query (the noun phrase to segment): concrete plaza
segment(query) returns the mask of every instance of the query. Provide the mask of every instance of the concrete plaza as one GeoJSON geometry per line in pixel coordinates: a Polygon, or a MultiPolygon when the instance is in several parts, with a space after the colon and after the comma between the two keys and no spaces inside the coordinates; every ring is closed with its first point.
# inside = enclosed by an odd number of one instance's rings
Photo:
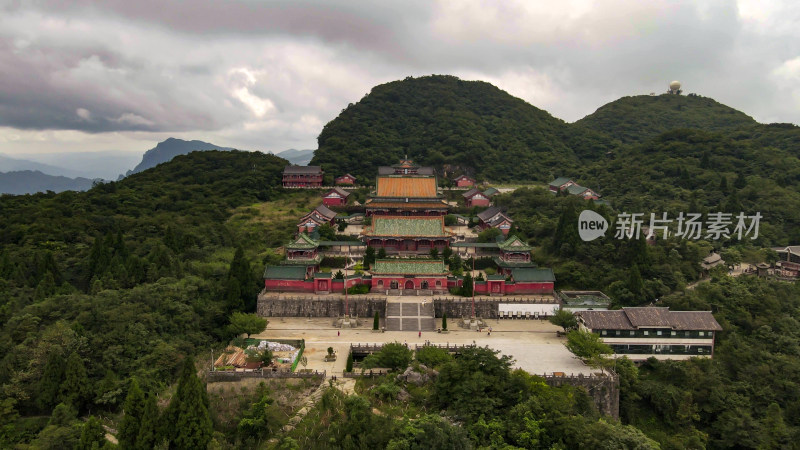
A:
{"type": "Polygon", "coordinates": [[[393,342],[407,343],[411,347],[429,342],[433,344],[448,344],[488,346],[514,358],[514,366],[539,375],[561,372],[568,374],[589,374],[595,372],[571,354],[564,345],[566,338],[555,335],[560,328],[542,320],[490,320],[486,325],[492,328],[491,334],[458,328],[457,319],[450,320],[448,324],[451,331],[445,335],[435,332],[406,332],[402,331],[372,332],[372,319],[361,319],[360,328],[340,329],[333,326],[335,318],[293,318],[271,317],[266,331],[252,337],[262,339],[305,339],[306,347],[307,369],[326,370],[329,374],[342,375],[351,343],[371,344],[393,342]],[[336,362],[324,362],[328,347],[332,347],[338,356],[336,362]]]}

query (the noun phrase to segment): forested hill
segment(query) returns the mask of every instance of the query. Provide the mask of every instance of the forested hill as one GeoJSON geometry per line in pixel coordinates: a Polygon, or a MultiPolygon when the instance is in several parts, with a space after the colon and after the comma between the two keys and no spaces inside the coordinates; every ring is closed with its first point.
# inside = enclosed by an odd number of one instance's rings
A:
{"type": "Polygon", "coordinates": [[[419,78],[410,78],[377,86],[358,103],[349,105],[340,115],[325,126],[318,139],[319,147],[311,163],[322,166],[327,172],[336,175],[348,172],[367,180],[374,179],[378,166],[394,164],[406,154],[417,163],[439,167],[446,163],[474,170],[477,176],[497,181],[537,179],[543,181],[567,168],[577,166],[582,159],[604,154],[611,146],[611,139],[592,130],[584,129],[573,130],[567,123],[485,82],[461,80],[452,76],[428,76],[419,78]]]}
{"type": "Polygon", "coordinates": [[[184,357],[230,337],[226,328],[231,311],[253,311],[263,263],[261,252],[276,247],[289,238],[293,223],[268,222],[272,217],[259,216],[259,224],[250,228],[251,206],[303,193],[285,193],[280,187],[281,172],[287,160],[258,152],[202,151],[176,157],[171,161],[121,180],[97,185],[86,192],[45,193],[21,196],[0,196],[0,371],[0,414],[0,448],[12,448],[15,442],[27,442],[36,437],[31,448],[73,448],[74,434],[68,420],[51,429],[64,434],[36,434],[49,423],[47,415],[62,401],[71,405],[72,414],[111,414],[121,408],[132,377],[136,376],[145,392],[160,392],[173,382],[184,357]]]}
{"type": "Polygon", "coordinates": [[[654,96],[644,95],[624,97],[600,107],[593,113],[576,122],[575,125],[585,127],[605,133],[625,143],[642,142],[672,129],[693,128],[709,131],[729,131],[748,126],[756,125],[755,120],[741,112],[708,98],[693,94],[685,96],[664,94],[654,96]]]}
{"type": "Polygon", "coordinates": [[[787,149],[798,144],[796,128],[790,124],[762,125],[749,116],[712,99],[693,94],[624,97],[601,107],[595,112],[572,124],[567,123],[485,82],[461,80],[452,76],[427,76],[396,81],[377,86],[357,103],[351,104],[325,126],[318,138],[319,147],[312,161],[334,176],[348,172],[367,180],[373,180],[378,166],[393,164],[406,154],[420,164],[441,168],[445,164],[457,166],[478,177],[495,182],[531,180],[543,182],[564,174],[573,174],[613,153],[627,153],[623,147],[646,143],[664,133],[680,129],[692,129],[720,133],[734,140],[746,139],[756,145],[787,149]]]}

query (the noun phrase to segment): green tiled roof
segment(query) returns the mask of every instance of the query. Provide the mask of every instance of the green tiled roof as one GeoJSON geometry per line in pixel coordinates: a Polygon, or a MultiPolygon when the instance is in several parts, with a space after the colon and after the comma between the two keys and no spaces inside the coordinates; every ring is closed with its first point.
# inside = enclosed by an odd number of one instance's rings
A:
{"type": "Polygon", "coordinates": [[[305,280],[306,268],[302,266],[267,266],[264,273],[264,279],[294,280],[305,280]]]}
{"type": "Polygon", "coordinates": [[[313,275],[313,276],[316,280],[317,278],[321,279],[332,279],[332,274],[329,272],[318,272],[313,275]]]}
{"type": "Polygon", "coordinates": [[[517,268],[512,270],[512,279],[516,282],[555,282],[555,277],[551,268],[517,268]]]}
{"type": "Polygon", "coordinates": [[[501,280],[505,280],[506,276],[504,275],[498,274],[494,274],[496,275],[489,275],[487,276],[487,280],[496,281],[501,280]]]}
{"type": "Polygon", "coordinates": [[[448,273],[442,260],[422,260],[418,261],[404,260],[377,260],[371,271],[372,275],[381,274],[393,274],[416,275],[443,275],[448,273]]]}
{"type": "Polygon", "coordinates": [[[569,187],[565,190],[570,194],[575,195],[580,194],[587,190],[588,188],[581,186],[577,185],[573,185],[569,187]]]}
{"type": "Polygon", "coordinates": [[[425,237],[444,237],[448,236],[444,229],[444,224],[442,216],[436,217],[408,217],[404,218],[388,217],[373,217],[372,229],[365,234],[369,236],[396,236],[425,237]]]}
{"type": "Polygon", "coordinates": [[[568,182],[572,179],[571,178],[565,177],[559,177],[554,180],[555,181],[550,182],[550,186],[555,186],[559,187],[568,182]]]}
{"type": "Polygon", "coordinates": [[[483,192],[484,194],[485,195],[489,197],[499,193],[499,191],[495,188],[491,187],[489,188],[488,188],[483,192]]]}
{"type": "Polygon", "coordinates": [[[519,251],[521,252],[530,251],[532,248],[523,241],[516,236],[512,236],[503,242],[497,245],[499,248],[506,251],[519,251]]]}
{"type": "Polygon", "coordinates": [[[317,248],[319,244],[307,235],[305,233],[301,233],[295,241],[285,246],[288,249],[312,249],[317,248]]]}

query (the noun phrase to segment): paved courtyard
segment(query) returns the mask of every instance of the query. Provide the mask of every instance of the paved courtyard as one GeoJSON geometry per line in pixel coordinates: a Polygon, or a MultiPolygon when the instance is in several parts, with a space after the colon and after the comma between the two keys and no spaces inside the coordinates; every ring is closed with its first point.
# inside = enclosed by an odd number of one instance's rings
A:
{"type": "Polygon", "coordinates": [[[424,332],[393,331],[376,333],[371,330],[372,319],[361,319],[361,327],[350,329],[338,329],[333,326],[335,318],[269,318],[267,330],[253,337],[262,339],[279,338],[306,339],[306,355],[308,362],[306,369],[325,370],[330,374],[340,375],[345,366],[350,343],[370,343],[403,342],[410,346],[421,345],[428,341],[433,344],[473,344],[490,347],[513,357],[516,361],[514,366],[535,374],[550,374],[554,372],[563,372],[567,374],[588,374],[594,371],[574,357],[564,346],[565,338],[556,336],[556,332],[559,328],[545,321],[535,320],[491,320],[486,324],[492,328],[491,337],[486,331],[480,332],[457,329],[457,319],[449,320],[450,333],[424,332]],[[338,356],[336,362],[324,362],[328,347],[333,347],[338,356]]]}

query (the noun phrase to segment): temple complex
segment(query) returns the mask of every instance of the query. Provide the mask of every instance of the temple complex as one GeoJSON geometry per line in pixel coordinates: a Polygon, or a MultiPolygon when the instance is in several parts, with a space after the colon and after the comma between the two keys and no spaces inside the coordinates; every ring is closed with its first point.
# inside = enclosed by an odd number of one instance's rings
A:
{"type": "MultiPolygon", "coordinates": [[[[439,190],[436,175],[432,168],[418,166],[407,158],[392,166],[380,167],[375,186],[364,205],[365,216],[358,213],[339,217],[326,204],[335,207],[345,205],[349,193],[337,187],[324,194],[324,204],[301,218],[296,239],[285,246],[287,258],[278,266],[267,267],[264,275],[266,291],[324,294],[338,292],[348,286],[366,285],[370,292],[399,295],[441,295],[461,286],[464,280],[461,267],[453,274],[442,259],[430,257],[449,250],[466,258],[482,258],[495,267],[475,280],[473,286],[476,294],[489,296],[516,295],[540,295],[553,296],[555,278],[551,269],[537,267],[531,261],[532,247],[514,235],[508,236],[513,222],[505,211],[497,207],[491,207],[478,214],[479,229],[498,228],[503,233],[497,242],[487,243],[468,242],[465,231],[453,232],[455,228],[465,228],[469,220],[463,216],[451,227],[445,225],[445,216],[451,208],[439,190]],[[353,275],[336,278],[330,272],[322,273],[320,265],[324,257],[345,258],[350,268],[364,257],[367,247],[387,256],[353,275]],[[338,221],[344,224],[352,223],[348,218],[365,222],[356,241],[321,241],[317,231],[320,226],[338,221]]],[[[462,197],[468,207],[488,206],[489,196],[474,188],[462,197]]]]}

